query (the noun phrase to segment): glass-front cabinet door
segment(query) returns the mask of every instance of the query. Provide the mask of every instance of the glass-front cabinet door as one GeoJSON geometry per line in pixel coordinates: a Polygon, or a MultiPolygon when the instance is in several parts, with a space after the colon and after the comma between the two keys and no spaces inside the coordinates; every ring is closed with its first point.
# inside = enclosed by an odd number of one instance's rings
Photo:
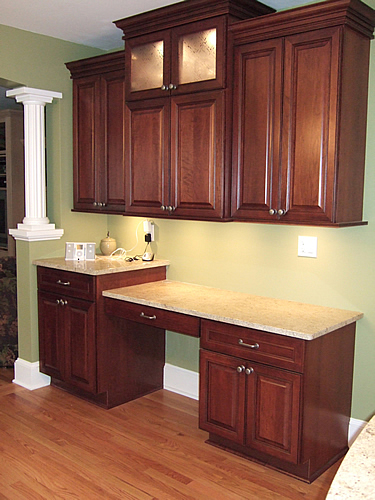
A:
{"type": "Polygon", "coordinates": [[[126,67],[130,69],[126,77],[126,100],[135,100],[173,94],[179,94],[204,90],[221,88],[225,85],[224,78],[224,24],[225,20],[221,18],[192,23],[176,28],[126,40],[125,50],[127,61],[126,67]]]}
{"type": "Polygon", "coordinates": [[[125,47],[125,55],[126,61],[125,65],[127,69],[125,78],[126,84],[126,100],[138,100],[163,95],[162,88],[170,73],[170,30],[168,30],[137,37],[126,40],[125,47]]]}

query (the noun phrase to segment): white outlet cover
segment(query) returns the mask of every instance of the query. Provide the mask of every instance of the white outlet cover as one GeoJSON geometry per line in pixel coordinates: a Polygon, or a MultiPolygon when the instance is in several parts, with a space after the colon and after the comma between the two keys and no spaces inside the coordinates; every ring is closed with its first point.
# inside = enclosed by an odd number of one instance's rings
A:
{"type": "Polygon", "coordinates": [[[317,258],[317,237],[311,236],[299,236],[298,239],[298,256],[304,257],[317,258]]]}

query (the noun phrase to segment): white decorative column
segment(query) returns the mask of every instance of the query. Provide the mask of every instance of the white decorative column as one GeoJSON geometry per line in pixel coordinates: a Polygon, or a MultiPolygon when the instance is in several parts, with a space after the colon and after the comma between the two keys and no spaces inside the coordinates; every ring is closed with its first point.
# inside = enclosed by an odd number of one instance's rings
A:
{"type": "Polygon", "coordinates": [[[24,105],[24,131],[25,153],[25,216],[22,223],[17,224],[17,229],[10,229],[9,233],[16,239],[27,241],[38,241],[60,239],[64,233],[64,229],[55,229],[55,224],[51,224],[46,214],[46,193],[45,170],[45,130],[44,119],[45,105],[52,102],[54,98],[63,98],[61,93],[25,87],[21,87],[7,91],[7,97],[14,97],[16,101],[24,105]]]}

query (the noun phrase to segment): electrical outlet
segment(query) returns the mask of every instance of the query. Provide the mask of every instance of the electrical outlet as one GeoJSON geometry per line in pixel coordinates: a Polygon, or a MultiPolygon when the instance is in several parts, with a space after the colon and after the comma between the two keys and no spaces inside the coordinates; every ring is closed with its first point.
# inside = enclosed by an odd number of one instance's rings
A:
{"type": "Polygon", "coordinates": [[[317,256],[317,237],[309,236],[299,236],[298,239],[298,256],[314,258],[318,257],[317,256]]]}
{"type": "Polygon", "coordinates": [[[145,235],[146,234],[150,234],[151,236],[151,241],[154,241],[154,224],[152,221],[146,220],[143,223],[143,227],[145,235]]]}

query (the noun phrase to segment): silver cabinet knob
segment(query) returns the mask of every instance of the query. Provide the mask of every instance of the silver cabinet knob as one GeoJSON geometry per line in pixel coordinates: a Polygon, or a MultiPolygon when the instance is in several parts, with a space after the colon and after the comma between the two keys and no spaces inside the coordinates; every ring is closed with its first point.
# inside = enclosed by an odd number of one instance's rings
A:
{"type": "Polygon", "coordinates": [[[241,373],[245,370],[245,366],[243,365],[241,365],[237,367],[237,372],[239,373],[241,373]]]}
{"type": "Polygon", "coordinates": [[[162,208],[160,209],[164,211],[167,210],[167,207],[163,205],[159,208],[162,208]]]}
{"type": "Polygon", "coordinates": [[[164,90],[168,90],[168,86],[167,86],[163,84],[161,87],[161,90],[166,91],[164,90]]]}
{"type": "Polygon", "coordinates": [[[175,85],[172,83],[170,83],[168,87],[169,87],[169,90],[175,90],[177,88],[176,85],[175,85]]]}
{"type": "Polygon", "coordinates": [[[287,210],[281,209],[280,208],[277,212],[279,216],[281,216],[285,215],[286,211],[287,210]]]}
{"type": "Polygon", "coordinates": [[[245,374],[248,375],[252,374],[254,371],[254,370],[251,366],[250,368],[246,368],[245,370],[245,374]]]}
{"type": "Polygon", "coordinates": [[[92,205],[97,206],[97,202],[96,201],[92,203],[94,204],[92,205]]]}
{"type": "Polygon", "coordinates": [[[276,215],[277,213],[278,212],[274,209],[272,208],[269,210],[269,214],[272,215],[276,215]]]}
{"type": "Polygon", "coordinates": [[[57,299],[56,302],[58,305],[62,305],[63,306],[68,304],[67,300],[59,299],[57,299]]]}

